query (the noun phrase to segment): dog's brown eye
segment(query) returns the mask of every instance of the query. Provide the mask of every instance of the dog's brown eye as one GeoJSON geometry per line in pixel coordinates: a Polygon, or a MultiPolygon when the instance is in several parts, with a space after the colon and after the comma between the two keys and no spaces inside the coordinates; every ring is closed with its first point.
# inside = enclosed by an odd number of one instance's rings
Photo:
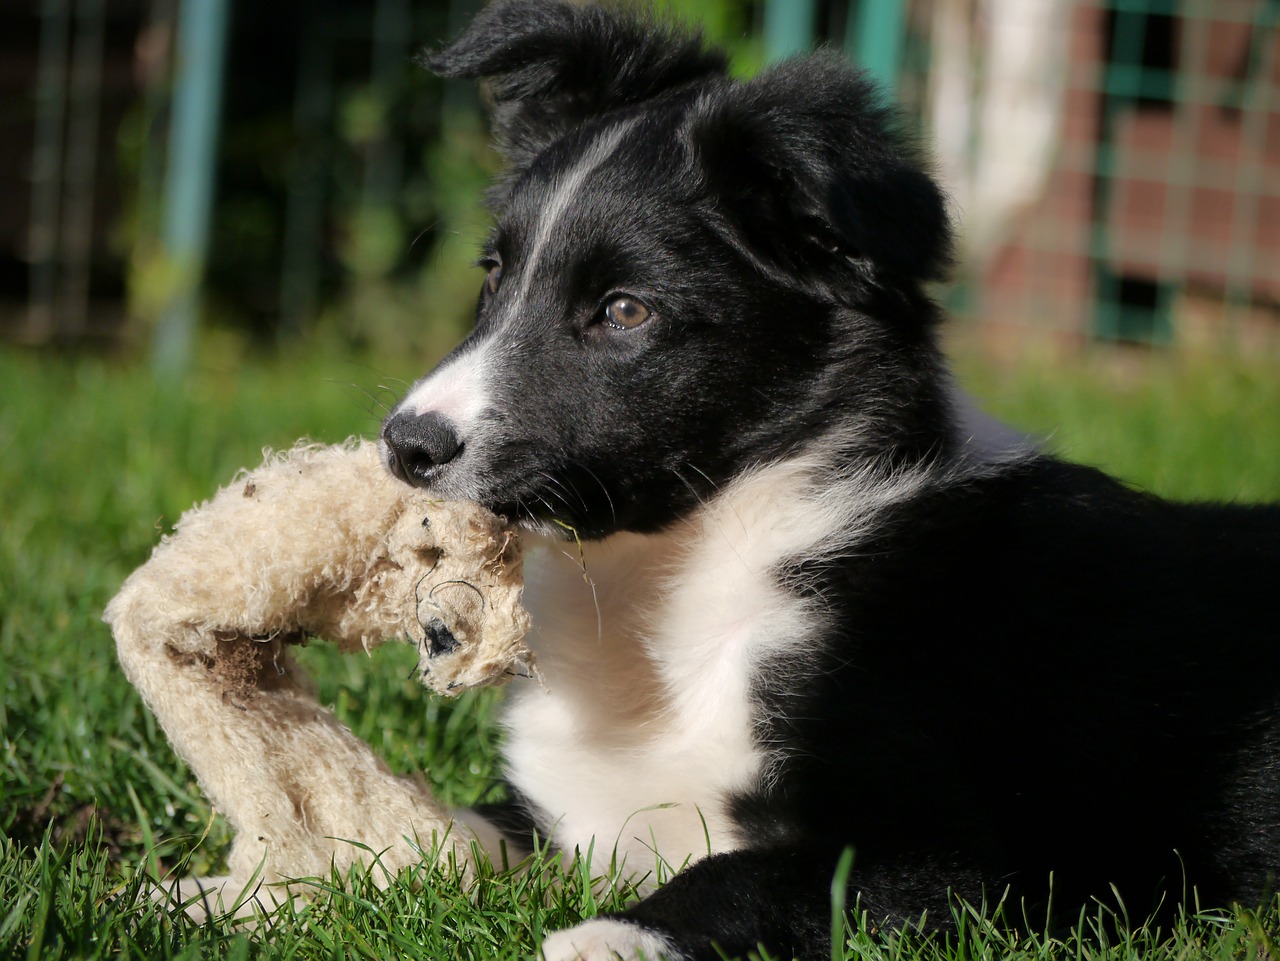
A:
{"type": "Polygon", "coordinates": [[[606,322],[611,326],[622,329],[628,329],[636,327],[648,320],[651,315],[650,309],[642,303],[632,298],[623,296],[610,301],[605,310],[606,322]]]}
{"type": "Polygon", "coordinates": [[[502,274],[502,266],[499,264],[495,264],[488,269],[485,282],[488,290],[490,294],[496,294],[501,282],[502,274]]]}

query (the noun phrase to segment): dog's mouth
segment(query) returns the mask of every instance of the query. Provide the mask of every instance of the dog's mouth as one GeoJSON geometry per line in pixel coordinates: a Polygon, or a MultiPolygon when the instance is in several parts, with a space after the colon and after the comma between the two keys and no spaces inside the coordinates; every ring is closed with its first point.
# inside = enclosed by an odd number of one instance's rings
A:
{"type": "Polygon", "coordinates": [[[579,526],[572,520],[554,513],[544,505],[521,501],[487,503],[483,505],[493,513],[503,518],[522,532],[532,534],[570,540],[579,537],[578,530],[579,526]]]}
{"type": "Polygon", "coordinates": [[[438,416],[398,414],[386,421],[378,446],[383,465],[393,477],[443,499],[473,501],[525,532],[569,540],[605,537],[616,522],[614,500],[594,471],[583,468],[575,471],[560,464],[546,464],[537,458],[541,451],[528,444],[490,453],[493,464],[477,453],[481,448],[465,445],[451,426],[438,416]]]}
{"type": "Polygon", "coordinates": [[[547,518],[540,516],[522,502],[509,502],[497,501],[482,504],[491,512],[502,517],[508,522],[517,526],[524,527],[543,524],[547,518]]]}

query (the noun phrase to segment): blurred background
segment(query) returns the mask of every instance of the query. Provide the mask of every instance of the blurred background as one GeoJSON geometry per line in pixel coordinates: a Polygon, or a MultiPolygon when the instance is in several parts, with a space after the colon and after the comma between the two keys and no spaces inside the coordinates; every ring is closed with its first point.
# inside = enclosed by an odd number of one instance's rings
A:
{"type": "MultiPolygon", "coordinates": [[[[209,352],[290,349],[309,342],[427,361],[454,341],[468,322],[478,275],[470,264],[485,225],[478,198],[497,161],[488,151],[480,98],[470,86],[445,84],[411,64],[415,51],[454,35],[479,6],[478,0],[4,0],[0,22],[0,341],[145,356],[161,371],[179,372],[209,352]]],[[[994,353],[1022,351],[1028,342],[1068,351],[1098,342],[1274,351],[1280,340],[1280,0],[669,0],[663,5],[731,48],[739,74],[818,42],[837,45],[877,77],[931,143],[963,232],[957,283],[943,295],[967,331],[994,353]]]]}
{"type": "MultiPolygon", "coordinates": [[[[65,957],[251,956],[187,946],[190,931],[165,925],[148,935],[119,891],[117,864],[215,874],[228,837],[117,666],[102,607],[178,516],[271,447],[376,434],[383,413],[467,328],[482,274],[471,264],[488,223],[479,198],[495,167],[476,90],[444,84],[413,65],[414,52],[460,31],[478,0],[0,0],[0,847],[0,957],[55,957],[54,937],[76,946],[65,957]]],[[[962,231],[955,283],[937,292],[956,316],[950,345],[962,380],[992,413],[1043,439],[1048,448],[1171,498],[1280,500],[1280,0],[659,0],[731,50],[739,75],[818,42],[836,45],[878,78],[933,149],[962,231]]],[[[304,652],[325,703],[402,772],[426,769],[446,802],[469,805],[487,797],[497,768],[492,702],[424,700],[409,672],[417,654],[401,644],[379,671],[318,644],[304,652]]],[[[318,947],[301,955],[327,956],[350,932],[343,926],[318,947]]]]}

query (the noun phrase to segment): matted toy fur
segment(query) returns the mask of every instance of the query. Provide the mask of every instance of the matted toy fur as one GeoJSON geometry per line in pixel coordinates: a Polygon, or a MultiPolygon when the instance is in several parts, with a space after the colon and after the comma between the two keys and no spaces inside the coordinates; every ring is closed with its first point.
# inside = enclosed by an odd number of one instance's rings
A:
{"type": "MultiPolygon", "coordinates": [[[[390,872],[422,859],[422,851],[465,855],[472,839],[418,780],[394,775],[375,753],[317,702],[289,653],[289,646],[318,636],[348,651],[366,650],[389,638],[416,644],[423,684],[445,694],[535,672],[532,654],[523,643],[530,621],[521,603],[521,544],[503,520],[475,504],[441,501],[393,479],[380,464],[375,444],[354,440],[340,446],[300,445],[237,477],[209,501],[186,512],[144,565],[132,574],[106,610],[124,670],[208,795],[236,831],[227,877],[200,879],[181,896],[201,890],[222,899],[206,909],[247,911],[254,883],[328,874],[374,853],[390,872]]],[[[258,892],[280,901],[280,888],[258,892]]]]}

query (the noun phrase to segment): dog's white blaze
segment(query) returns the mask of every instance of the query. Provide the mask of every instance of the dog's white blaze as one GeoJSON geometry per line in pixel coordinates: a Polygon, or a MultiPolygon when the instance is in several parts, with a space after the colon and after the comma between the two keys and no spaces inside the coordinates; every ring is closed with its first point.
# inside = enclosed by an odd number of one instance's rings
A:
{"type": "Polygon", "coordinates": [[[524,257],[521,282],[516,295],[508,303],[510,312],[520,310],[537,275],[539,264],[547,245],[560,227],[562,221],[576,200],[580,198],[583,186],[592,173],[605,164],[635,121],[626,121],[605,131],[584,151],[578,164],[559,177],[539,215],[537,231],[524,257]]]}
{"type": "Polygon", "coordinates": [[[465,443],[474,432],[481,415],[489,404],[487,386],[490,364],[488,341],[483,341],[470,350],[451,359],[413,387],[400,404],[400,410],[411,410],[418,415],[434,412],[448,418],[465,443]]]}
{"type": "Polygon", "coordinates": [[[517,688],[507,710],[509,776],[516,787],[555,820],[554,840],[561,849],[587,852],[594,842],[594,869],[605,872],[616,857],[624,875],[635,879],[655,870],[655,851],[668,868],[741,845],[726,804],[731,795],[770,775],[770,761],[753,738],[752,678],[776,667],[786,669],[789,652],[801,656],[825,617],[815,604],[783,589],[776,581],[775,567],[786,558],[840,552],[870,526],[879,507],[919,487],[920,477],[846,477],[834,492],[814,477],[814,462],[798,460],[769,466],[740,479],[683,523],[660,535],[623,534],[585,546],[586,582],[576,549],[548,542],[527,559],[525,600],[535,618],[533,639],[546,689],[517,688]]]}
{"type": "MultiPolygon", "coordinates": [[[[493,375],[494,356],[491,348],[492,340],[479,341],[471,350],[452,358],[414,386],[401,403],[399,409],[410,410],[419,415],[435,412],[449,419],[465,444],[473,448],[481,447],[483,438],[478,428],[483,414],[491,402],[488,386],[493,375]]],[[[628,121],[606,131],[586,150],[578,164],[560,177],[541,213],[538,228],[527,253],[520,286],[513,297],[506,300],[503,322],[516,319],[524,304],[544,250],[582,190],[587,179],[609,159],[634,122],[628,121]]]]}

